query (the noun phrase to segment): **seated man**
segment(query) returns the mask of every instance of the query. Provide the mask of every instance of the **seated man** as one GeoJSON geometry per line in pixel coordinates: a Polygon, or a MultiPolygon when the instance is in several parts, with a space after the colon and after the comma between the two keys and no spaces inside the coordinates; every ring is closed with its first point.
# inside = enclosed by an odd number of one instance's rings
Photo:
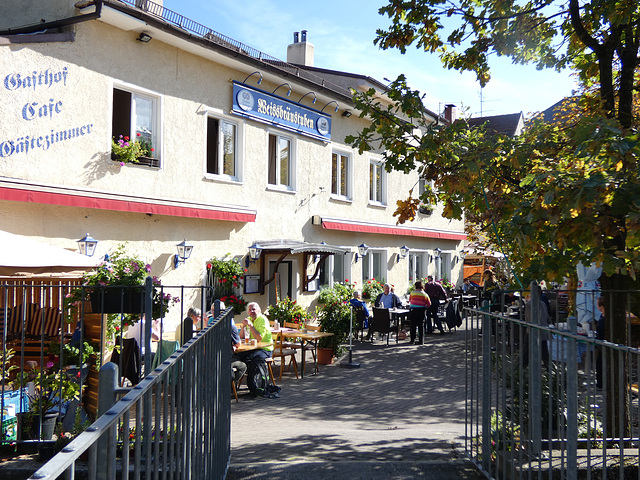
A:
{"type": "Polygon", "coordinates": [[[183,345],[191,339],[197,329],[199,322],[201,318],[201,309],[192,307],[188,309],[187,317],[183,321],[179,330],[179,332],[176,332],[176,340],[179,341],[180,345],[183,345]],[[177,335],[180,335],[180,338],[177,338],[177,335]]]}
{"type": "MultiPolygon", "coordinates": [[[[360,291],[356,290],[353,293],[353,298],[348,303],[355,309],[362,309],[364,313],[364,319],[362,325],[357,325],[357,329],[364,329],[369,327],[369,322],[370,312],[367,307],[366,303],[361,299],[361,295],[360,291]]],[[[356,336],[357,338],[357,331],[356,336]]]]}
{"type": "Polygon", "coordinates": [[[391,285],[387,283],[383,285],[383,292],[378,295],[375,300],[374,306],[382,308],[398,308],[402,307],[402,302],[396,294],[391,291],[391,285]]]}
{"type": "MultiPolygon", "coordinates": [[[[270,325],[268,320],[261,312],[259,305],[255,302],[252,302],[247,305],[249,316],[243,320],[243,328],[240,332],[240,337],[255,339],[260,342],[272,343],[272,335],[270,325]]],[[[274,347],[272,344],[260,349],[247,351],[242,353],[240,357],[246,364],[256,359],[265,359],[272,356],[274,347]]]]}

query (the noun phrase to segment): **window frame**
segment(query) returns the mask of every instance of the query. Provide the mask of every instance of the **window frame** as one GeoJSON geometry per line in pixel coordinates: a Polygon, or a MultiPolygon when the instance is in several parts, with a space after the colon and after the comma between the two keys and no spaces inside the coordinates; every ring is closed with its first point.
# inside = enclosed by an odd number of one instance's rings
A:
{"type": "Polygon", "coordinates": [[[158,160],[160,166],[162,166],[162,161],[163,142],[162,127],[163,95],[157,92],[124,82],[113,81],[111,87],[111,135],[109,143],[109,151],[111,148],[111,139],[120,135],[120,133],[114,133],[115,98],[115,90],[119,90],[127,93],[131,95],[129,107],[129,132],[128,136],[131,138],[137,138],[137,131],[135,117],[136,113],[135,108],[135,97],[144,98],[152,100],[153,110],[150,117],[152,125],[151,144],[154,150],[152,158],[158,160]]]}
{"type": "Polygon", "coordinates": [[[267,188],[273,190],[295,192],[297,183],[296,175],[297,171],[296,161],[297,153],[297,137],[274,129],[267,129],[267,167],[266,171],[267,177],[267,188]],[[276,145],[279,145],[281,139],[285,139],[289,141],[289,185],[285,185],[279,182],[279,178],[281,170],[281,165],[279,156],[277,154],[275,159],[276,163],[275,167],[276,180],[278,183],[270,183],[271,142],[270,140],[272,136],[276,136],[276,145]]]}
{"type": "Polygon", "coordinates": [[[240,121],[235,117],[229,116],[217,111],[211,110],[207,110],[205,117],[205,155],[204,162],[205,178],[236,183],[242,182],[243,177],[244,155],[244,122],[240,121]],[[209,120],[216,120],[218,123],[218,133],[217,158],[218,168],[224,170],[224,138],[223,123],[235,126],[235,166],[235,175],[230,175],[223,173],[215,173],[209,171],[209,120]]]}
{"type": "Polygon", "coordinates": [[[429,261],[429,255],[428,251],[423,250],[419,250],[415,251],[413,250],[409,252],[408,265],[408,281],[411,286],[417,281],[427,277],[428,273],[429,261]],[[419,264],[419,268],[423,275],[419,276],[418,277],[417,270],[417,264],[419,264]]]}
{"type": "Polygon", "coordinates": [[[369,162],[369,173],[370,177],[369,182],[369,204],[380,206],[387,206],[387,173],[384,167],[384,163],[379,159],[371,158],[369,162]],[[377,192],[377,182],[374,182],[374,176],[377,171],[379,171],[380,177],[380,198],[373,198],[377,192]]]}
{"type": "Polygon", "coordinates": [[[386,249],[374,248],[370,248],[365,256],[361,257],[360,260],[362,262],[361,269],[361,281],[363,286],[367,280],[374,278],[383,283],[387,282],[389,277],[389,270],[386,268],[388,264],[388,253],[386,249]],[[375,276],[375,269],[373,264],[374,258],[374,254],[379,254],[380,262],[379,266],[380,275],[375,276]],[[369,277],[365,277],[365,269],[371,274],[369,277]]]}
{"type": "Polygon", "coordinates": [[[335,200],[352,202],[353,198],[353,153],[348,151],[337,149],[332,149],[331,154],[331,166],[330,197],[335,200]],[[346,194],[343,195],[342,192],[334,193],[334,156],[343,157],[346,159],[346,166],[345,170],[346,180],[346,194]]]}

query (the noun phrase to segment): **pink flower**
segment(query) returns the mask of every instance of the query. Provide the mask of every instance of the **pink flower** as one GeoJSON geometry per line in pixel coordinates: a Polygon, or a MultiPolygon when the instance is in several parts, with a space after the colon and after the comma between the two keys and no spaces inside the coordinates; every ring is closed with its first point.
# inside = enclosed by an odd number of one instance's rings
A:
{"type": "Polygon", "coordinates": [[[45,368],[51,368],[55,365],[54,364],[52,361],[48,361],[50,362],[47,362],[45,366],[47,367],[45,368]]]}
{"type": "Polygon", "coordinates": [[[120,162],[120,166],[124,166],[126,164],[124,162],[120,162]]]}

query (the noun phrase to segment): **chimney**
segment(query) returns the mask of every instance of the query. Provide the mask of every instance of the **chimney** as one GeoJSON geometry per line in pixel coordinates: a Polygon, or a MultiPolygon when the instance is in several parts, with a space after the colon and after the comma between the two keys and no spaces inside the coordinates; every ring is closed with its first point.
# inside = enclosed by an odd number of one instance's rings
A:
{"type": "Polygon", "coordinates": [[[445,104],[444,115],[445,119],[451,124],[455,122],[458,118],[458,113],[456,105],[451,104],[447,104],[446,106],[445,104]]]}
{"type": "Polygon", "coordinates": [[[314,66],[314,45],[307,41],[307,30],[303,30],[300,32],[294,32],[294,39],[292,44],[288,45],[287,50],[287,63],[309,66],[314,66]]]}

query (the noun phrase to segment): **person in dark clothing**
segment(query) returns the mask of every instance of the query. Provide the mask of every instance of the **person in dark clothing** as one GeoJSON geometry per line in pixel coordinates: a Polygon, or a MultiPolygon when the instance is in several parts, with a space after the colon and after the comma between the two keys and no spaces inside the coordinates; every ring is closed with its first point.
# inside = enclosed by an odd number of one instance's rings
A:
{"type": "Polygon", "coordinates": [[[239,331],[232,317],[231,320],[231,340],[232,354],[231,361],[232,375],[237,389],[240,381],[247,371],[247,367],[246,363],[241,360],[235,353],[236,348],[239,346],[241,340],[239,331]]]}
{"type": "Polygon", "coordinates": [[[440,283],[435,282],[433,276],[428,275],[426,284],[424,288],[425,294],[426,292],[431,301],[431,305],[427,308],[426,317],[426,334],[432,334],[434,325],[439,330],[441,334],[445,333],[438,315],[438,311],[440,303],[440,300],[447,300],[447,294],[446,292],[440,283]]]}
{"type": "Polygon", "coordinates": [[[191,308],[188,310],[187,317],[183,321],[181,325],[180,332],[181,336],[178,340],[179,340],[181,346],[190,340],[193,336],[201,319],[202,314],[200,309],[196,308],[191,308]]]}
{"type": "Polygon", "coordinates": [[[374,306],[382,308],[398,308],[402,306],[402,302],[396,294],[391,291],[391,285],[387,283],[383,285],[383,292],[378,295],[375,300],[374,306]]]}

